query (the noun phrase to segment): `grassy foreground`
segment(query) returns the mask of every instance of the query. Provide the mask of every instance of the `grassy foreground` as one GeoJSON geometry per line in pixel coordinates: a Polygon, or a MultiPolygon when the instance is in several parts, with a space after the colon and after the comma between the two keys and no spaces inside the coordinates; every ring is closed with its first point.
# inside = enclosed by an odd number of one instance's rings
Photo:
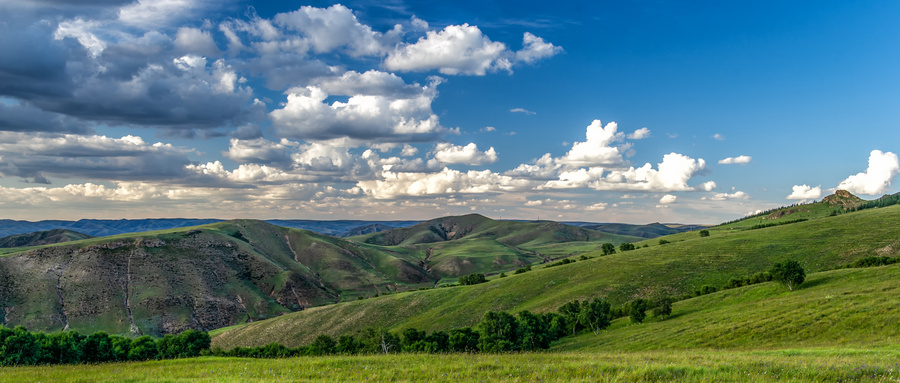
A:
{"type": "Polygon", "coordinates": [[[719,351],[697,350],[610,353],[532,353],[497,355],[473,355],[467,354],[322,357],[307,357],[284,359],[201,358],[152,362],[46,367],[0,368],[0,382],[36,382],[49,381],[72,382],[165,382],[188,381],[194,382],[299,381],[492,381],[511,382],[530,381],[629,382],[685,381],[692,382],[747,382],[900,381],[900,350],[807,349],[771,351],[719,351]]]}

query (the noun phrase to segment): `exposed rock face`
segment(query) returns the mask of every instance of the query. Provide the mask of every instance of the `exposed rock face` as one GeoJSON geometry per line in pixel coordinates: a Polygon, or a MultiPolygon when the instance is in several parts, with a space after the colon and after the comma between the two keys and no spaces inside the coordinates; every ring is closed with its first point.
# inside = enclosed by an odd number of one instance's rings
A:
{"type": "Polygon", "coordinates": [[[834,194],[823,198],[822,202],[827,203],[833,206],[840,205],[844,208],[852,208],[860,205],[864,201],[858,197],[854,195],[848,191],[844,190],[837,190],[834,194]]]}

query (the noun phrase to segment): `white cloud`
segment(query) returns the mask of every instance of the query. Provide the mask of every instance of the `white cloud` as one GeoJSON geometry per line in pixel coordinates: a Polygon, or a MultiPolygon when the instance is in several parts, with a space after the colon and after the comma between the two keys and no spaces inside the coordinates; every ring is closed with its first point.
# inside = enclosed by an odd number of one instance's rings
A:
{"type": "Polygon", "coordinates": [[[125,24],[149,29],[165,26],[177,20],[193,18],[197,13],[201,9],[219,4],[219,1],[203,0],[138,0],[130,4],[121,7],[118,12],[118,21],[125,24]]]}
{"type": "Polygon", "coordinates": [[[866,172],[850,176],[839,184],[836,188],[846,190],[855,194],[875,195],[884,193],[890,188],[893,178],[900,173],[900,162],[897,155],[891,152],[882,152],[879,150],[873,150],[870,154],[866,172]]]}
{"type": "Polygon", "coordinates": [[[792,193],[786,197],[787,199],[800,200],[807,200],[820,198],[822,194],[822,190],[820,186],[812,187],[805,185],[794,185],[792,188],[792,193]]]}
{"type": "Polygon", "coordinates": [[[525,62],[529,64],[544,58],[551,57],[562,51],[561,47],[556,46],[551,43],[546,42],[541,38],[536,36],[529,32],[525,32],[523,38],[523,49],[515,53],[516,60],[525,62]]]}
{"type": "Polygon", "coordinates": [[[327,8],[319,8],[308,6],[303,6],[298,10],[288,13],[279,13],[273,18],[276,24],[302,33],[309,42],[315,52],[320,53],[331,52],[338,48],[345,47],[348,54],[352,56],[377,55],[382,54],[384,49],[382,39],[386,38],[381,33],[375,32],[369,26],[361,24],[351,10],[340,4],[337,4],[327,8]]]}
{"type": "Polygon", "coordinates": [[[703,197],[700,199],[704,200],[721,201],[735,199],[748,199],[751,197],[743,191],[736,191],[732,193],[717,193],[710,197],[703,197]]]}
{"type": "Polygon", "coordinates": [[[404,144],[404,145],[401,151],[401,155],[404,156],[414,156],[418,153],[418,149],[408,144],[404,144]]]}
{"type": "Polygon", "coordinates": [[[513,108],[509,110],[512,113],[521,113],[529,115],[534,115],[537,113],[523,108],[513,108]]]}
{"type": "Polygon", "coordinates": [[[698,189],[701,190],[706,191],[710,191],[714,190],[717,186],[717,184],[713,181],[707,181],[699,186],[698,189]]]}
{"type": "Polygon", "coordinates": [[[752,161],[752,157],[744,155],[741,155],[737,157],[729,157],[718,161],[719,164],[739,164],[744,165],[751,162],[752,161]]]}
{"type": "MultiPolygon", "coordinates": [[[[690,178],[706,169],[705,161],[701,159],[695,159],[676,153],[668,153],[663,158],[663,162],[658,164],[658,170],[652,168],[651,164],[648,163],[639,168],[615,169],[608,171],[599,167],[584,168],[560,173],[559,180],[549,181],[542,186],[542,188],[573,188],[588,187],[598,190],[621,191],[655,191],[660,192],[698,190],[686,184],[690,178]]],[[[701,185],[698,189],[705,190],[714,185],[707,183],[701,185]]]]}
{"type": "Polygon", "coordinates": [[[483,132],[492,132],[496,131],[496,128],[492,126],[487,126],[483,128],[480,130],[483,132]]]}
{"type": "Polygon", "coordinates": [[[437,93],[435,89],[437,81],[423,88],[414,96],[393,97],[384,95],[352,95],[347,102],[334,101],[331,105],[325,102],[329,95],[324,89],[314,86],[293,88],[288,91],[287,102],[282,109],[276,109],[269,113],[273,123],[276,133],[282,137],[319,140],[345,137],[380,142],[403,142],[427,140],[435,137],[442,129],[438,121],[438,117],[432,112],[431,105],[437,93]]]}
{"type": "Polygon", "coordinates": [[[635,140],[638,140],[650,137],[650,133],[651,133],[649,129],[645,127],[643,127],[639,129],[628,135],[627,138],[635,140]]]}
{"type": "Polygon", "coordinates": [[[622,164],[624,162],[618,148],[610,146],[613,142],[619,141],[624,137],[623,133],[617,132],[617,124],[611,121],[604,128],[600,120],[595,120],[586,128],[586,142],[575,142],[570,151],[558,160],[561,164],[573,166],[605,166],[622,164]]]}
{"type": "Polygon", "coordinates": [[[384,64],[387,69],[399,71],[424,71],[436,69],[441,73],[448,75],[484,75],[489,71],[510,70],[512,64],[507,57],[508,53],[506,45],[500,42],[494,42],[484,35],[478,27],[467,24],[461,25],[450,25],[438,32],[428,31],[426,35],[413,44],[401,44],[385,58],[384,64]]]}
{"type": "Polygon", "coordinates": [[[72,177],[99,180],[147,180],[176,178],[183,174],[182,167],[189,162],[187,155],[188,151],[174,147],[170,144],[161,143],[149,144],[140,137],[130,135],[119,138],[95,135],[87,136],[68,134],[52,134],[9,132],[0,132],[0,174],[8,176],[29,177],[37,177],[43,175],[66,178],[72,177]]]}
{"type": "Polygon", "coordinates": [[[669,194],[667,194],[660,198],[659,203],[662,204],[672,204],[676,202],[677,200],[677,196],[669,194]]]}
{"type": "Polygon", "coordinates": [[[533,160],[531,164],[521,164],[514,169],[504,173],[504,175],[529,179],[540,180],[551,180],[557,176],[557,170],[560,167],[548,152],[538,159],[533,160]]]}
{"type": "Polygon", "coordinates": [[[608,203],[607,203],[599,202],[601,203],[596,203],[586,207],[585,209],[589,211],[597,211],[604,210],[608,207],[608,203]]]}
{"type": "Polygon", "coordinates": [[[492,146],[486,151],[479,151],[476,144],[470,143],[465,146],[458,146],[447,143],[438,143],[434,151],[434,158],[442,163],[451,164],[481,165],[487,163],[491,163],[496,162],[498,158],[495,150],[492,146]]]}
{"type": "Polygon", "coordinates": [[[382,172],[381,179],[368,181],[360,181],[357,185],[363,192],[377,199],[388,199],[408,197],[460,194],[472,194],[507,191],[526,190],[533,185],[528,182],[497,174],[489,170],[463,172],[445,168],[441,171],[436,173],[417,173],[403,172],[399,173],[388,171],[382,172]]]}
{"type": "Polygon", "coordinates": [[[725,140],[725,137],[721,134],[717,133],[712,136],[713,139],[721,141],[725,140]]]}
{"type": "Polygon", "coordinates": [[[247,163],[250,162],[260,164],[289,164],[291,161],[289,147],[298,145],[283,138],[280,143],[272,142],[262,138],[248,140],[231,139],[229,150],[223,154],[234,161],[247,163]]]}

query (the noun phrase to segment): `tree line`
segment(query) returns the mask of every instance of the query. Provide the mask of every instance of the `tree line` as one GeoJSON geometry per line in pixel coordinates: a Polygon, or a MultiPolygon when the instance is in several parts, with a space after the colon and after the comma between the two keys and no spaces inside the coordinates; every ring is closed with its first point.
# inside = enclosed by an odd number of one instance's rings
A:
{"type": "Polygon", "coordinates": [[[75,331],[68,331],[48,334],[31,332],[21,325],[11,329],[0,324],[0,366],[95,363],[122,361],[138,361],[195,357],[210,349],[210,336],[205,331],[187,330],[176,335],[170,334],[158,339],[145,335],[132,339],[103,332],[98,332],[85,336],[75,331]]]}

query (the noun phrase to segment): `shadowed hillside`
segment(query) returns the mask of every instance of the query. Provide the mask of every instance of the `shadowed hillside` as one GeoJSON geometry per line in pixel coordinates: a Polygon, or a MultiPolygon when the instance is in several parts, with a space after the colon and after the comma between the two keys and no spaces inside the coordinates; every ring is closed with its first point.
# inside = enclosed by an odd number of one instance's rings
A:
{"type": "Polygon", "coordinates": [[[46,245],[92,238],[92,236],[69,230],[61,229],[54,229],[52,230],[35,232],[31,233],[14,235],[0,238],[0,248],[7,248],[26,247],[46,245]]]}

